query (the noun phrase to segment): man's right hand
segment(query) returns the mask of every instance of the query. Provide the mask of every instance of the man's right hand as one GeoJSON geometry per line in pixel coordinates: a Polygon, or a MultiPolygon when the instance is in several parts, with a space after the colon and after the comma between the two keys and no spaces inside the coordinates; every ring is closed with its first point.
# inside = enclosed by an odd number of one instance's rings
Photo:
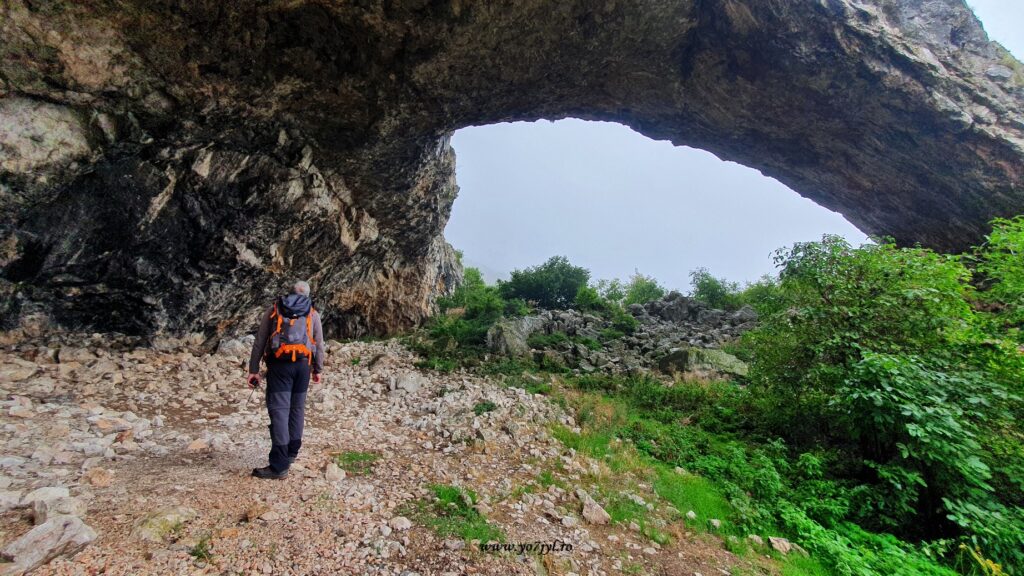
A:
{"type": "Polygon", "coordinates": [[[260,380],[260,375],[257,373],[249,373],[247,377],[246,382],[251,388],[257,388],[259,384],[260,380]]]}

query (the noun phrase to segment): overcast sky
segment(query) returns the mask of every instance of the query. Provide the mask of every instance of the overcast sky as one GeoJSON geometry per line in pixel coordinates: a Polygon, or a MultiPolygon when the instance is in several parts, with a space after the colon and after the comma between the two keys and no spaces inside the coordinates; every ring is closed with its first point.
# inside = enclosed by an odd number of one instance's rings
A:
{"type": "MultiPolygon", "coordinates": [[[[799,241],[819,239],[823,233],[841,234],[857,244],[866,237],[842,217],[810,202],[778,182],[742,165],[721,161],[709,153],[647,138],[621,125],[571,119],[554,122],[500,124],[460,129],[452,140],[457,153],[457,178],[461,190],[445,233],[448,241],[464,252],[467,264],[480,267],[491,282],[512,270],[537,264],[556,254],[590,269],[594,278],[626,278],[636,270],[655,277],[670,288],[688,289],[688,271],[705,266],[715,275],[745,282],[774,271],[770,255],[775,249],[799,241]]],[[[1024,53],[1024,0],[970,0],[991,36],[1020,58],[1024,53]]]]}

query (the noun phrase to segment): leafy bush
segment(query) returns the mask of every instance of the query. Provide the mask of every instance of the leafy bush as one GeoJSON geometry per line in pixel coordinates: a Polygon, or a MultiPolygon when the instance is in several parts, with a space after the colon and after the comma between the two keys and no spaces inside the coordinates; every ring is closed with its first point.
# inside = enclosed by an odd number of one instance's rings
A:
{"type": "Polygon", "coordinates": [[[713,308],[728,310],[736,310],[742,305],[739,295],[740,289],[737,283],[714,277],[706,268],[699,268],[690,272],[692,290],[691,297],[704,303],[713,308]]]}
{"type": "Polygon", "coordinates": [[[765,275],[755,282],[747,284],[738,295],[740,305],[748,305],[755,309],[760,316],[779,312],[785,304],[785,299],[777,279],[769,275],[765,275]]]}
{"type": "Polygon", "coordinates": [[[554,256],[543,264],[523,270],[513,270],[509,281],[499,281],[498,293],[507,300],[518,298],[535,303],[542,308],[554,309],[571,307],[580,288],[586,286],[591,274],[585,268],[574,266],[564,256],[554,256]]]}
{"type": "Polygon", "coordinates": [[[623,304],[627,306],[633,304],[642,304],[659,299],[666,294],[666,290],[653,277],[645,276],[636,271],[625,288],[625,292],[623,304]]]}
{"type": "Polygon", "coordinates": [[[987,237],[987,242],[978,252],[978,269],[988,287],[981,295],[984,301],[997,307],[1002,329],[1011,329],[1018,340],[1024,342],[1021,332],[1024,321],[1024,215],[1010,220],[1002,219],[995,219],[993,232],[987,237]]]}
{"type": "Polygon", "coordinates": [[[478,402],[474,405],[473,410],[474,414],[478,416],[488,412],[494,411],[498,407],[495,403],[489,400],[485,400],[478,402]]]}
{"type": "Polygon", "coordinates": [[[1018,474],[992,454],[987,438],[1021,438],[1011,415],[1024,373],[1015,347],[990,337],[970,304],[973,298],[969,272],[959,259],[918,248],[900,248],[886,242],[854,249],[840,238],[827,237],[821,242],[799,244],[775,257],[782,266],[780,289],[784,303],[744,338],[753,360],[751,376],[753,390],[768,400],[762,424],[798,447],[839,446],[845,455],[843,475],[867,483],[848,517],[869,528],[894,531],[911,539],[962,536],[1005,563],[1024,567],[1024,511],[992,489],[993,474],[1006,479],[1018,474]]]}
{"type": "Polygon", "coordinates": [[[613,303],[621,303],[625,296],[625,287],[619,279],[603,279],[598,281],[595,287],[602,298],[613,303]]]}
{"type": "Polygon", "coordinates": [[[574,300],[575,305],[578,310],[602,313],[608,311],[614,304],[604,299],[599,293],[597,289],[587,286],[582,286],[578,290],[574,300]]]}
{"type": "Polygon", "coordinates": [[[553,348],[559,347],[569,341],[569,337],[563,332],[556,331],[549,334],[541,333],[532,334],[527,340],[527,344],[532,348],[538,349],[553,348]]]}
{"type": "Polygon", "coordinates": [[[611,323],[611,328],[619,332],[626,334],[631,334],[636,330],[639,325],[639,321],[619,306],[613,306],[609,311],[608,316],[611,323]]]}

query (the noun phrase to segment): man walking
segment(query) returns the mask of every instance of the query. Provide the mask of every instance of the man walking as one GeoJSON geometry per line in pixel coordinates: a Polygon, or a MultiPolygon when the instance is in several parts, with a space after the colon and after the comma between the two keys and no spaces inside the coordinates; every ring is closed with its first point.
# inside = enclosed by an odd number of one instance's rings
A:
{"type": "Polygon", "coordinates": [[[255,389],[259,384],[260,359],[265,359],[267,366],[266,404],[270,419],[271,448],[267,467],[253,469],[252,476],[264,479],[280,479],[286,477],[290,466],[297,457],[302,441],[305,402],[311,374],[313,382],[320,383],[325,353],[320,315],[312,306],[309,283],[297,280],[291,294],[278,298],[263,316],[250,358],[247,383],[255,389]]]}

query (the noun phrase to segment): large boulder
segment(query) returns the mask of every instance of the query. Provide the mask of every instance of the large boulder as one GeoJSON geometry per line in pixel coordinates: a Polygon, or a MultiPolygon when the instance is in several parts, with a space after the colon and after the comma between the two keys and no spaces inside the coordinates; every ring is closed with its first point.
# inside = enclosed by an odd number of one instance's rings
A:
{"type": "Polygon", "coordinates": [[[743,362],[733,355],[718,349],[712,349],[693,347],[672,348],[658,360],[658,367],[661,372],[669,375],[678,376],[693,373],[707,373],[720,375],[743,376],[748,375],[748,366],[743,362]]]}
{"type": "Polygon", "coordinates": [[[175,532],[181,529],[184,524],[195,518],[197,514],[195,510],[184,506],[176,506],[170,508],[153,511],[137,521],[132,531],[132,536],[141,540],[157,543],[161,543],[175,532]]]}
{"type": "Polygon", "coordinates": [[[49,518],[9,544],[2,551],[4,556],[13,560],[11,564],[0,565],[0,572],[5,576],[20,575],[33,570],[59,556],[68,556],[76,553],[96,539],[96,532],[76,516],[64,515],[56,515],[49,518]]]}
{"type": "Polygon", "coordinates": [[[494,324],[488,331],[486,335],[487,348],[497,353],[510,356],[521,356],[529,353],[530,348],[527,342],[530,336],[544,328],[548,321],[540,316],[524,316],[526,317],[504,319],[494,324]]]}
{"type": "Polygon", "coordinates": [[[690,350],[689,365],[691,371],[704,371],[733,376],[748,376],[748,365],[735,356],[719,349],[694,348],[690,350]]]}

